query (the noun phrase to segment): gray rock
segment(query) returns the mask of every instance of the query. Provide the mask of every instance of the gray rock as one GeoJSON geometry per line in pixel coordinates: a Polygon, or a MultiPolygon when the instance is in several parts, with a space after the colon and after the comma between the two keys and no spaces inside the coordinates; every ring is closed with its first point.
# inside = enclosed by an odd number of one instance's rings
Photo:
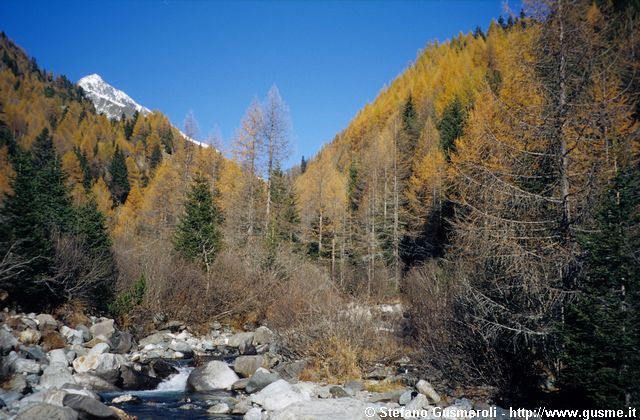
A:
{"type": "Polygon", "coordinates": [[[66,355],[65,349],[56,349],[48,352],[49,364],[50,367],[65,367],[69,366],[69,360],[66,355]]]}
{"type": "Polygon", "coordinates": [[[261,420],[262,418],[262,410],[258,408],[254,407],[247,411],[243,417],[243,420],[261,420]]]}
{"type": "Polygon", "coordinates": [[[136,370],[128,366],[122,366],[120,369],[120,375],[122,383],[121,388],[124,390],[151,390],[156,388],[162,379],[153,377],[141,371],[136,370]]]}
{"type": "Polygon", "coordinates": [[[434,389],[430,383],[424,380],[420,380],[416,385],[416,389],[421,393],[428,397],[430,401],[436,403],[440,402],[441,399],[438,393],[434,389]]]}
{"type": "Polygon", "coordinates": [[[90,374],[85,373],[81,374],[77,374],[73,375],[73,380],[77,383],[96,391],[117,391],[118,389],[116,386],[108,382],[101,378],[90,374]]]}
{"type": "Polygon", "coordinates": [[[123,355],[116,355],[109,353],[103,354],[82,356],[73,361],[74,370],[78,373],[88,373],[102,378],[111,383],[114,383],[118,380],[120,367],[128,364],[123,355]]]}
{"type": "Polygon", "coordinates": [[[156,377],[164,379],[174,374],[178,373],[178,370],[172,365],[164,360],[160,359],[156,359],[150,363],[150,365],[156,377]]]}
{"type": "Polygon", "coordinates": [[[75,329],[81,332],[82,332],[82,337],[85,342],[90,341],[92,337],[90,330],[86,325],[82,324],[75,325],[75,329]]]}
{"type": "Polygon", "coordinates": [[[41,420],[45,419],[50,420],[78,420],[78,415],[73,409],[66,407],[60,407],[55,405],[44,403],[37,403],[29,406],[19,412],[15,420],[41,420]]]}
{"type": "Polygon", "coordinates": [[[308,395],[301,392],[293,387],[287,382],[282,379],[272,383],[257,393],[251,395],[251,401],[262,406],[266,410],[273,411],[282,409],[292,404],[311,399],[308,395]]]}
{"type": "Polygon", "coordinates": [[[39,387],[44,390],[53,389],[58,389],[63,388],[67,384],[73,384],[77,382],[67,366],[55,365],[49,365],[44,371],[40,379],[39,387]]]}
{"type": "Polygon", "coordinates": [[[421,394],[416,395],[410,402],[405,405],[405,409],[408,410],[420,410],[424,408],[428,407],[428,402],[427,397],[423,394],[419,393],[421,394]]]}
{"type": "Polygon", "coordinates": [[[12,349],[18,345],[18,341],[11,332],[7,331],[3,328],[0,328],[0,350],[3,355],[9,353],[12,349]]]}
{"type": "Polygon", "coordinates": [[[140,397],[130,394],[126,394],[113,398],[110,402],[114,404],[129,403],[137,403],[141,402],[141,401],[140,397]]]}
{"type": "Polygon", "coordinates": [[[237,381],[232,385],[231,389],[234,390],[245,390],[247,383],[248,385],[249,379],[250,378],[244,378],[237,381]]]}
{"type": "Polygon", "coordinates": [[[31,346],[27,347],[22,345],[18,347],[20,352],[29,359],[35,360],[39,362],[43,362],[46,361],[46,355],[40,346],[31,346]]]}
{"type": "Polygon", "coordinates": [[[69,344],[82,344],[84,341],[84,339],[82,331],[70,328],[64,325],[60,328],[60,332],[65,338],[69,344]]]}
{"type": "Polygon", "coordinates": [[[241,346],[248,347],[252,345],[254,337],[254,332],[241,332],[235,334],[229,338],[227,345],[231,347],[238,348],[241,346]]]}
{"type": "Polygon", "coordinates": [[[106,405],[89,397],[76,394],[67,394],[63,400],[63,405],[76,411],[81,419],[111,419],[118,420],[118,415],[106,405]]]}
{"type": "Polygon", "coordinates": [[[258,368],[251,377],[248,382],[245,389],[247,393],[252,393],[257,392],[263,389],[270,384],[279,380],[280,376],[276,373],[269,372],[267,369],[262,368],[258,368]]]}
{"type": "Polygon", "coordinates": [[[41,372],[41,365],[37,361],[18,357],[13,361],[12,366],[14,372],[19,373],[33,373],[37,374],[41,372]]]}
{"type": "Polygon", "coordinates": [[[349,397],[349,395],[342,387],[335,385],[331,387],[330,387],[329,391],[332,397],[337,398],[345,398],[349,397]]]}
{"type": "Polygon", "coordinates": [[[279,363],[274,369],[282,378],[291,381],[297,381],[304,370],[308,366],[308,362],[304,360],[299,360],[292,362],[287,362],[279,363]]]}
{"type": "Polygon", "coordinates": [[[226,404],[227,403],[221,402],[210,407],[207,411],[207,413],[214,414],[226,414],[231,412],[231,411],[230,407],[226,404]]]}
{"type": "Polygon", "coordinates": [[[36,316],[36,320],[38,321],[38,327],[40,331],[43,331],[51,329],[56,330],[58,325],[57,322],[51,315],[47,314],[40,314],[36,316]]]}
{"type": "Polygon", "coordinates": [[[110,347],[108,343],[98,343],[92,348],[91,348],[87,354],[87,356],[100,355],[105,353],[109,353],[110,347]]]}
{"type": "Polygon", "coordinates": [[[272,344],[275,339],[275,335],[270,329],[265,326],[261,326],[254,331],[253,345],[256,346],[267,344],[272,344]]]}
{"type": "Polygon", "coordinates": [[[408,390],[403,393],[400,396],[398,401],[400,405],[405,405],[409,403],[417,394],[415,391],[408,390]]]}
{"type": "Polygon", "coordinates": [[[239,378],[237,374],[223,362],[219,361],[210,361],[203,366],[195,368],[190,374],[187,381],[187,388],[197,391],[206,391],[224,389],[231,389],[232,386],[239,378]]]}
{"type": "Polygon", "coordinates": [[[239,356],[235,359],[234,364],[234,369],[236,373],[243,377],[250,377],[257,369],[261,367],[265,367],[265,358],[259,354],[254,356],[239,356]]]}
{"type": "Polygon", "coordinates": [[[402,394],[405,392],[405,389],[399,389],[378,393],[373,393],[369,398],[369,402],[397,402],[402,394]]]}
{"type": "Polygon", "coordinates": [[[100,322],[96,323],[90,327],[90,331],[93,337],[102,336],[108,339],[112,337],[115,332],[114,323],[114,319],[107,319],[100,322]]]}
{"type": "Polygon", "coordinates": [[[176,340],[172,340],[172,341],[169,345],[169,349],[173,350],[177,352],[180,352],[186,355],[191,355],[193,354],[193,350],[191,346],[187,343],[183,341],[176,340]]]}
{"type": "Polygon", "coordinates": [[[357,381],[346,381],[344,385],[344,389],[349,395],[354,396],[363,389],[363,385],[361,382],[357,381]]]}
{"type": "Polygon", "coordinates": [[[125,354],[130,351],[133,345],[133,338],[131,334],[126,332],[117,332],[111,337],[110,341],[112,346],[111,351],[117,354],[125,354]]]}
{"type": "Polygon", "coordinates": [[[380,420],[379,416],[375,414],[372,416],[368,415],[370,409],[377,410],[377,406],[354,399],[350,398],[344,398],[336,400],[317,399],[295,403],[277,411],[270,416],[270,420],[296,420],[303,419],[326,420],[356,420],[375,419],[380,420]]]}
{"type": "Polygon", "coordinates": [[[238,396],[237,399],[236,403],[234,405],[232,410],[232,414],[244,414],[248,412],[252,407],[251,403],[250,398],[242,396],[238,396]]]}
{"type": "Polygon", "coordinates": [[[138,346],[142,348],[150,344],[154,344],[155,345],[168,340],[166,336],[166,332],[157,332],[141,340],[140,341],[138,346]]]}

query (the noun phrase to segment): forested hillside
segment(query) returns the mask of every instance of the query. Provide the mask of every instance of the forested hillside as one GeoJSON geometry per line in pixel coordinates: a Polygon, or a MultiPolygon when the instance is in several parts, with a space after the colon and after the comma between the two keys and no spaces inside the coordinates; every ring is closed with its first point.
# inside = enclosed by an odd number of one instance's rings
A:
{"type": "MultiPolygon", "coordinates": [[[[286,105],[274,85],[263,101],[253,101],[240,123],[230,156],[189,142],[159,111],[114,120],[98,114],[79,86],[42,69],[2,33],[0,72],[0,285],[11,303],[29,310],[76,306],[117,317],[122,327],[141,332],[158,320],[179,319],[197,328],[218,319],[240,326],[264,322],[278,331],[288,354],[312,359],[307,378],[360,378],[372,365],[410,356],[417,368],[437,375],[447,386],[492,385],[505,397],[517,399],[540,392],[565,396],[596,406],[620,407],[639,402],[640,294],[640,106],[638,8],[634,2],[530,1],[524,13],[441,43],[429,43],[408,68],[355,116],[351,123],[312,158],[289,170],[281,166],[290,152],[291,128],[286,105]],[[408,324],[402,332],[384,333],[362,307],[397,301],[407,306],[408,324]]],[[[194,139],[198,124],[189,116],[182,131],[194,139]]]]}

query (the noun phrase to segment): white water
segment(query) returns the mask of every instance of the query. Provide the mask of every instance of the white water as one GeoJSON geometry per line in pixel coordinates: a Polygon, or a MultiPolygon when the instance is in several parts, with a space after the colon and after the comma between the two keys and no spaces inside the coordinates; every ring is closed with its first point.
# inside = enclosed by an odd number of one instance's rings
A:
{"type": "Polygon", "coordinates": [[[178,373],[170,376],[162,382],[157,386],[156,391],[184,391],[186,388],[187,380],[189,375],[193,369],[193,367],[181,367],[177,369],[178,373]]]}

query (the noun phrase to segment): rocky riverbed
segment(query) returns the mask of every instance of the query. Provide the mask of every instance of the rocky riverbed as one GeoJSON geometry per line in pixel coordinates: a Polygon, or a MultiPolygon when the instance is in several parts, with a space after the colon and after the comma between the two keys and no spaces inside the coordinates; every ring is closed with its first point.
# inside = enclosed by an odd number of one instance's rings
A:
{"type": "Polygon", "coordinates": [[[215,322],[207,334],[197,337],[178,321],[163,323],[157,331],[137,341],[131,334],[119,330],[112,319],[90,317],[85,324],[65,325],[48,314],[13,313],[5,310],[1,313],[0,340],[2,388],[0,392],[0,419],[101,419],[202,418],[291,420],[304,419],[344,420],[389,417],[393,410],[407,418],[409,410],[423,410],[427,418],[460,418],[464,410],[485,410],[484,417],[504,417],[505,411],[489,406],[486,402],[442,396],[426,380],[403,374],[399,366],[379,366],[368,374],[368,381],[350,381],[338,384],[303,382],[299,377],[307,365],[306,360],[289,360],[279,355],[277,335],[263,325],[252,331],[234,331],[215,322]],[[372,392],[372,383],[376,389],[390,389],[383,392],[372,392]],[[395,387],[384,387],[390,383],[401,384],[395,387]]]}

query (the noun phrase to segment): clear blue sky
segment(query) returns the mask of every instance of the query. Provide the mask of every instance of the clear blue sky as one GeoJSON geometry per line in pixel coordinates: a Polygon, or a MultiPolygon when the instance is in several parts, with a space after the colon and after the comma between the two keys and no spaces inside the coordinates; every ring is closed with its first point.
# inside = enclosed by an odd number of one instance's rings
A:
{"type": "MultiPolygon", "coordinates": [[[[254,97],[264,97],[272,84],[276,83],[291,112],[294,150],[290,163],[299,161],[300,155],[311,156],[345,127],[357,112],[414,60],[419,50],[432,40],[443,41],[459,33],[471,31],[478,25],[486,29],[490,21],[504,12],[505,0],[448,1],[287,1],[269,2],[179,1],[49,1],[1,0],[0,5],[0,29],[37,60],[40,66],[75,81],[88,74],[98,73],[109,83],[126,92],[140,104],[163,111],[180,128],[188,111],[193,110],[203,138],[217,126],[226,142],[231,139],[246,108],[254,97]]],[[[519,1],[511,0],[508,4],[517,12],[519,1]]]]}

